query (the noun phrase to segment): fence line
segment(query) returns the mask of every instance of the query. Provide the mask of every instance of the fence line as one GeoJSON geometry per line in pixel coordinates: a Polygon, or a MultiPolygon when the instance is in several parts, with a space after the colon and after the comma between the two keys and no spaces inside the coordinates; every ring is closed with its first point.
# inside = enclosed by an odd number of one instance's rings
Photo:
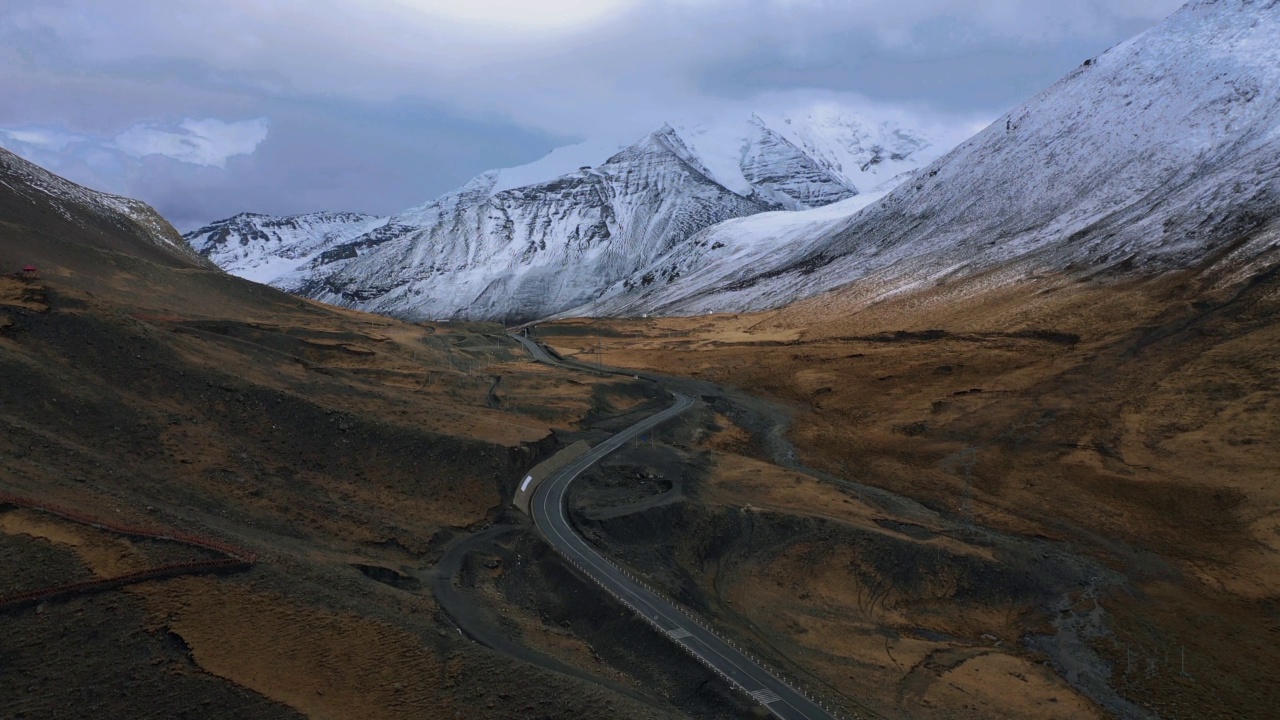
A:
{"type": "Polygon", "coordinates": [[[190,574],[234,572],[252,567],[259,559],[256,553],[219,540],[170,530],[120,524],[105,520],[62,506],[35,499],[0,492],[0,506],[8,505],[43,512],[69,521],[126,536],[173,542],[224,554],[225,558],[168,564],[109,578],[103,578],[43,588],[7,596],[0,596],[0,611],[6,611],[56,598],[100,592],[144,581],[190,574]]]}

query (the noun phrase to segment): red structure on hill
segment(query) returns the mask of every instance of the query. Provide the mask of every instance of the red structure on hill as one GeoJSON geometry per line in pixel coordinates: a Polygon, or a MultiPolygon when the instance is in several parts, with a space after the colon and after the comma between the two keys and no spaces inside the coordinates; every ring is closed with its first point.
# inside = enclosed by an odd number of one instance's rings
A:
{"type": "Polygon", "coordinates": [[[21,269],[21,278],[30,280],[39,279],[38,269],[33,265],[28,264],[21,269]]]}

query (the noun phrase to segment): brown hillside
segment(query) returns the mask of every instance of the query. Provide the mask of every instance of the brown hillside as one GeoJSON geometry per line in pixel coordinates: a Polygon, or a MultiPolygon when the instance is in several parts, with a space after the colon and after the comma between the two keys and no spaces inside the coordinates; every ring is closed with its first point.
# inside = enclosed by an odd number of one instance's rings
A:
{"type": "Polygon", "coordinates": [[[988,277],[876,302],[868,288],[854,286],[773,312],[753,315],[619,321],[568,321],[538,328],[542,338],[568,355],[713,381],[771,398],[787,409],[797,461],[827,480],[780,475],[776,465],[746,465],[736,452],[787,464],[767,438],[729,413],[714,440],[714,483],[701,494],[708,507],[756,507],[780,536],[728,555],[741,566],[708,574],[690,553],[682,559],[706,595],[731,610],[747,635],[772,646],[847,695],[877,698],[884,713],[912,717],[1076,717],[1078,711],[1039,695],[1032,674],[1009,663],[1047,661],[1060,677],[1116,715],[1155,712],[1164,717],[1267,717],[1280,700],[1272,669],[1280,664],[1280,352],[1280,276],[1275,267],[1231,268],[1223,266],[1147,280],[988,277]],[[1063,555],[1099,564],[1052,602],[1000,592],[966,603],[955,592],[974,553],[994,559],[987,586],[999,588],[1002,571],[1032,579],[1063,555]],[[875,528],[901,528],[918,542],[949,543],[950,561],[926,561],[893,550],[897,565],[883,565],[883,549],[866,534],[875,528]],[[1092,664],[1072,664],[1064,643],[1077,641],[1093,651],[1092,664]],[[908,525],[893,496],[912,498],[924,507],[908,525]],[[1040,548],[1026,558],[1012,548],[1023,541],[1040,548]],[[885,595],[874,606],[864,603],[868,586],[885,595]]]}
{"type": "MultiPolygon", "coordinates": [[[[622,379],[585,383],[578,375],[537,365],[496,325],[411,324],[323,306],[225,275],[193,256],[168,225],[148,225],[145,205],[103,210],[100,197],[76,185],[55,196],[27,184],[66,182],[7,159],[16,168],[0,192],[0,491],[122,526],[168,529],[243,548],[258,560],[251,570],[154,580],[2,610],[0,693],[4,717],[548,717],[675,717],[684,701],[671,687],[661,697],[594,665],[573,675],[547,668],[548,663],[491,650],[468,638],[436,602],[430,587],[439,559],[455,541],[499,522],[529,541],[530,525],[507,510],[520,474],[561,444],[553,434],[636,403],[638,383],[622,379]],[[29,263],[40,268],[40,280],[18,280],[9,273],[29,263]]],[[[199,548],[119,534],[12,505],[0,504],[0,597],[214,558],[199,548]]],[[[547,572],[567,572],[544,545],[534,544],[547,572]]],[[[676,651],[652,637],[655,656],[668,663],[676,651]]],[[[626,617],[612,602],[589,594],[593,606],[626,617]]],[[[710,673],[697,669],[690,687],[706,686],[710,673]]],[[[727,688],[700,691],[724,699],[727,688]]]]}

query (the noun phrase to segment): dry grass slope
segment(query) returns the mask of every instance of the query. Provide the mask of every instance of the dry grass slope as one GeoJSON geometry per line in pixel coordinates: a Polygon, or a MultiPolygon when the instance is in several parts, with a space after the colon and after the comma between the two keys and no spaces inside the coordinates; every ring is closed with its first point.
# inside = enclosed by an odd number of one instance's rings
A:
{"type": "MultiPolygon", "coordinates": [[[[1280,483],[1280,274],[1272,267],[1244,277],[1213,268],[1139,280],[1030,277],[994,284],[989,277],[871,303],[857,286],[766,314],[648,320],[568,321],[540,328],[543,338],[567,355],[601,353],[604,363],[688,375],[765,395],[790,410],[790,438],[802,463],[848,481],[914,498],[953,526],[912,531],[951,557],[929,573],[936,586],[976,547],[953,528],[976,527],[1082,553],[1102,564],[1111,580],[1067,599],[1074,618],[1105,609],[1104,624],[1082,638],[1109,666],[1105,679],[1125,700],[1166,717],[1264,717],[1280,703],[1280,691],[1269,669],[1280,665],[1280,483]]],[[[752,633],[789,646],[795,662],[855,695],[876,697],[910,717],[1073,717],[1092,713],[1038,664],[1039,650],[1021,639],[1054,630],[1045,607],[920,602],[890,584],[875,604],[859,603],[856,587],[879,576],[866,568],[874,548],[850,536],[830,546],[798,538],[742,562],[730,577],[704,576],[708,591],[739,608],[741,618],[765,618],[752,633]],[[876,669],[869,675],[847,678],[848,664],[876,669]]],[[[702,501],[881,532],[899,519],[883,507],[864,507],[854,495],[740,456],[769,460],[762,444],[721,417],[714,478],[702,501]]],[[[1058,667],[1061,676],[1084,683],[1071,667],[1058,667]]],[[[924,593],[946,598],[945,586],[924,593]]]]}

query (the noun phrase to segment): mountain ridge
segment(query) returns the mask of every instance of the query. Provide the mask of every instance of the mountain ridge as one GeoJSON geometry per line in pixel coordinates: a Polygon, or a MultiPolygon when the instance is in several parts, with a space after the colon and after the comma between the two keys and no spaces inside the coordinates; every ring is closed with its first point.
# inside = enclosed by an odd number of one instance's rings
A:
{"type": "MultiPolygon", "coordinates": [[[[64,234],[77,236],[86,244],[103,249],[134,254],[169,265],[209,268],[215,267],[213,263],[194,251],[180,234],[157,212],[144,202],[90,189],[54,174],[0,147],[0,182],[6,189],[0,196],[0,208],[11,221],[38,216],[30,225],[43,228],[62,227],[56,232],[46,229],[44,241],[58,243],[64,234]]],[[[32,248],[28,254],[34,256],[43,254],[32,248]]],[[[24,242],[14,248],[19,251],[26,246],[24,242]]],[[[8,242],[19,243],[19,236],[8,242]]]]}
{"type": "Polygon", "coordinates": [[[683,314],[767,310],[856,282],[868,301],[1006,267],[1016,276],[1048,271],[1086,278],[1105,273],[1127,275],[1188,268],[1217,254],[1242,267],[1274,249],[1280,205],[1280,50],[1280,19],[1265,6],[1241,0],[1190,3],[1160,25],[1085,62],[1054,85],[1007,114],[884,197],[841,218],[813,209],[788,220],[798,226],[807,212],[815,219],[807,228],[793,227],[790,243],[778,243],[770,215],[736,221],[733,232],[711,227],[687,244],[685,254],[661,259],[661,274],[682,280],[636,289],[634,279],[656,271],[650,267],[607,290],[602,301],[561,313],[630,315],[660,313],[683,314]],[[717,259],[709,247],[719,244],[715,252],[726,257],[750,257],[750,264],[717,259]]]}
{"type": "Polygon", "coordinates": [[[859,181],[878,180],[928,156],[933,142],[888,122],[873,126],[833,110],[819,108],[806,118],[768,120],[755,113],[743,124],[714,126],[668,124],[637,142],[612,152],[596,165],[567,167],[588,157],[570,149],[518,169],[485,171],[458,189],[385,219],[332,223],[328,214],[275,218],[246,214],[212,224],[186,235],[193,246],[232,273],[326,302],[409,318],[526,320],[559,312],[598,297],[602,289],[625,278],[706,227],[725,220],[768,211],[822,206],[857,196],[859,189],[842,166],[860,158],[859,181]],[[314,230],[288,240],[275,226],[312,223],[314,230]],[[910,147],[885,147],[911,137],[910,147]]]}

